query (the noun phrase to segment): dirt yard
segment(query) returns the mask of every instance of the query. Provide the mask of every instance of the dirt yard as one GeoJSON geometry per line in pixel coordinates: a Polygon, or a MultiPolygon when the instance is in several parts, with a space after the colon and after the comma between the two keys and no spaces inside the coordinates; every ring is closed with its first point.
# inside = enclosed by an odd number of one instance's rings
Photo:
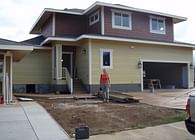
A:
{"type": "Polygon", "coordinates": [[[85,100],[63,99],[53,99],[35,98],[35,100],[41,104],[56,120],[65,130],[71,137],[75,133],[74,128],[79,126],[84,125],[88,126],[90,130],[90,135],[115,132],[130,129],[140,128],[172,122],[182,120],[185,114],[182,112],[172,109],[160,107],[153,106],[145,104],[139,103],[124,104],[111,102],[109,103],[103,103],[99,100],[85,100]]]}

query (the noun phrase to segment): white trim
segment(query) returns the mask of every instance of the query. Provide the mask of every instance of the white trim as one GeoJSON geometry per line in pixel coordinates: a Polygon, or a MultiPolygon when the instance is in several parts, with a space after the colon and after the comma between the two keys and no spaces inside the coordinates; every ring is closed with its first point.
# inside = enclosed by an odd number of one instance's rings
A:
{"type": "Polygon", "coordinates": [[[89,18],[89,24],[90,26],[98,22],[99,22],[100,17],[99,19],[100,14],[99,16],[99,10],[97,10],[97,11],[90,15],[89,18]],[[97,20],[95,20],[95,16],[97,15],[98,16],[97,20]],[[94,19],[94,21],[91,21],[92,16],[94,19]]]}
{"type": "Polygon", "coordinates": [[[55,63],[54,65],[55,61],[56,58],[54,58],[55,54],[54,50],[55,52],[55,47],[56,46],[52,47],[52,55],[51,60],[52,58],[51,62],[52,60],[52,80],[55,79],[55,63]]]}
{"type": "Polygon", "coordinates": [[[52,47],[46,47],[42,46],[44,47],[33,47],[33,49],[42,50],[52,50],[52,47]]]}
{"type": "Polygon", "coordinates": [[[102,6],[101,9],[101,34],[104,35],[104,6],[102,6]]]}
{"type": "MultiPolygon", "coordinates": [[[[190,67],[190,63],[187,64],[188,74],[188,90],[189,88],[190,90],[191,82],[190,79],[191,81],[190,76],[190,70],[191,72],[190,67]]],[[[194,72],[194,71],[193,70],[193,72],[194,72]]]]}
{"type": "Polygon", "coordinates": [[[81,13],[68,11],[62,10],[57,9],[45,8],[41,13],[38,18],[35,22],[31,28],[29,33],[32,33],[32,31],[40,20],[44,14],[49,13],[62,13],[67,14],[80,15],[84,15],[81,13]]]}
{"type": "Polygon", "coordinates": [[[150,33],[162,34],[166,34],[166,23],[165,18],[160,17],[156,16],[150,16],[149,23],[150,29],[150,33]],[[158,22],[158,20],[162,20],[163,22],[164,28],[163,26],[164,30],[163,31],[155,30],[152,29],[152,19],[156,19],[158,22]]]}
{"type": "Polygon", "coordinates": [[[101,2],[96,2],[93,4],[82,13],[84,14],[88,12],[96,6],[103,6],[108,7],[121,9],[126,10],[140,12],[151,14],[162,16],[169,17],[173,18],[175,23],[182,22],[180,21],[185,21],[188,19],[185,17],[183,17],[170,14],[159,12],[154,11],[150,10],[146,10],[132,7],[120,5],[113,4],[101,2]]]}
{"type": "Polygon", "coordinates": [[[55,13],[53,13],[52,22],[52,36],[55,36],[55,30],[56,22],[54,21],[56,20],[55,16],[56,18],[55,13]]]}
{"type": "Polygon", "coordinates": [[[23,50],[32,51],[34,47],[32,46],[18,45],[1,45],[0,43],[0,49],[3,50],[23,50]]]}
{"type": "Polygon", "coordinates": [[[146,62],[152,62],[167,63],[176,63],[187,64],[188,68],[188,89],[190,86],[190,77],[189,73],[191,72],[189,72],[190,70],[189,66],[190,68],[190,61],[177,61],[163,60],[152,60],[144,59],[140,59],[141,64],[142,66],[140,74],[141,74],[141,91],[143,91],[143,63],[146,62]]]}
{"type": "Polygon", "coordinates": [[[143,61],[140,60],[139,62],[141,63],[141,67],[140,71],[141,75],[140,77],[141,81],[140,79],[141,83],[141,91],[142,93],[144,88],[143,85],[143,61]]]}
{"type": "Polygon", "coordinates": [[[88,56],[89,54],[89,60],[88,58],[89,62],[89,85],[93,84],[92,83],[92,43],[90,38],[89,41],[88,47],[90,48],[88,48],[89,50],[88,49],[89,53],[88,56]]]}
{"type": "MultiPolygon", "coordinates": [[[[132,30],[132,19],[131,12],[124,11],[112,9],[111,12],[112,10],[112,28],[120,29],[131,30],[132,30]],[[121,18],[124,17],[122,16],[123,14],[128,15],[129,19],[129,27],[123,26],[124,25],[118,26],[120,25],[115,25],[115,13],[117,13],[121,14],[121,18]]],[[[121,19],[121,23],[122,25],[123,23],[122,22],[124,21],[121,19]]]]}
{"type": "Polygon", "coordinates": [[[61,66],[60,67],[59,64],[61,65],[61,62],[60,64],[59,61],[60,60],[62,56],[61,57],[62,53],[62,45],[60,44],[56,44],[56,69],[55,67],[56,71],[56,79],[60,79],[61,77],[61,73],[59,76],[59,68],[61,71],[61,66]]]}
{"type": "Polygon", "coordinates": [[[163,60],[158,60],[154,59],[156,60],[144,59],[140,59],[140,61],[141,63],[146,62],[153,62],[166,63],[179,63],[190,64],[190,61],[177,61],[163,60]]]}
{"type": "Polygon", "coordinates": [[[100,48],[100,63],[101,69],[113,69],[113,50],[111,49],[106,49],[100,48]],[[103,66],[103,52],[109,52],[110,54],[110,66],[103,66]]]}
{"type": "Polygon", "coordinates": [[[88,35],[84,35],[86,34],[82,35],[76,38],[71,38],[55,37],[49,37],[42,42],[41,45],[42,45],[50,41],[63,41],[74,42],[78,41],[82,39],[97,39],[101,40],[118,41],[124,42],[139,43],[149,44],[160,45],[166,45],[171,46],[184,47],[191,48],[195,49],[195,45],[182,44],[178,43],[161,42],[153,41],[144,40],[132,39],[123,38],[113,37],[102,36],[88,35]]]}

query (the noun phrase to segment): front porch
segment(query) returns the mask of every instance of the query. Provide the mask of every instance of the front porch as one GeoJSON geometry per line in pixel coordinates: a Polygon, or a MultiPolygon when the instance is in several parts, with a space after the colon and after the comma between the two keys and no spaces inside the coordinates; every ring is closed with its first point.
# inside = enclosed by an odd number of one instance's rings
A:
{"type": "Polygon", "coordinates": [[[86,41],[74,43],[66,42],[56,43],[56,44],[52,46],[52,84],[55,84],[56,90],[56,92],[64,92],[68,91],[71,95],[77,93],[88,93],[89,89],[88,87],[89,83],[89,54],[88,50],[89,50],[88,40],[86,41]]]}

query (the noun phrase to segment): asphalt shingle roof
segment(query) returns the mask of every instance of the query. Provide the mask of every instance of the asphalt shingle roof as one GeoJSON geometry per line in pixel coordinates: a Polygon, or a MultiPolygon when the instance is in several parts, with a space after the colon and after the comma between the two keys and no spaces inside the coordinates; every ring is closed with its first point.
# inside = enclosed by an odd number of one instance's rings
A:
{"type": "Polygon", "coordinates": [[[20,46],[25,44],[18,42],[5,39],[0,38],[0,45],[19,45],[20,46]]]}

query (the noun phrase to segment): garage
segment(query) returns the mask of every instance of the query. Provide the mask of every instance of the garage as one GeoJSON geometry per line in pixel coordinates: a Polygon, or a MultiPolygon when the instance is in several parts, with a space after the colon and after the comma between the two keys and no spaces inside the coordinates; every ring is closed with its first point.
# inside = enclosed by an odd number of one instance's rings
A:
{"type": "Polygon", "coordinates": [[[151,88],[160,89],[176,89],[174,88],[180,89],[184,89],[189,87],[189,79],[188,81],[189,73],[189,63],[187,62],[172,62],[164,61],[166,62],[160,61],[142,61],[142,88],[145,89],[151,88]]]}

